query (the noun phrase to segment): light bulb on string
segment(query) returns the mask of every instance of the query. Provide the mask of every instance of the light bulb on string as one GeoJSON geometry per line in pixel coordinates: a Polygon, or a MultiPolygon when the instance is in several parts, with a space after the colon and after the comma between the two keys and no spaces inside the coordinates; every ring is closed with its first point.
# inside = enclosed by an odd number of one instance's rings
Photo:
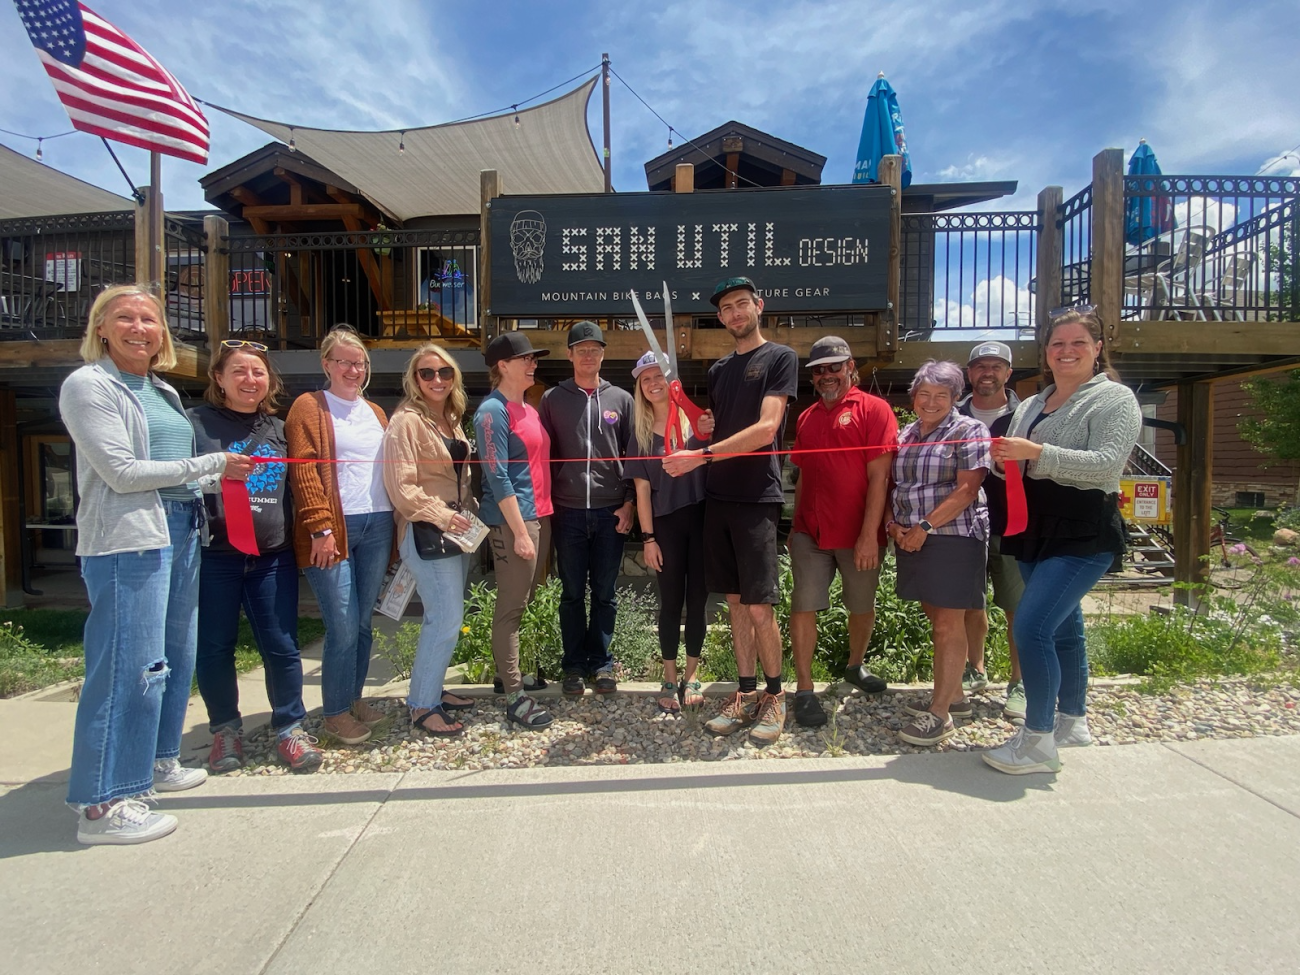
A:
{"type": "Polygon", "coordinates": [[[401,155],[405,153],[404,138],[404,131],[402,131],[399,140],[398,154],[401,155]]]}
{"type": "Polygon", "coordinates": [[[673,141],[672,137],[673,131],[671,125],[668,130],[668,148],[671,150],[673,147],[673,141]]]}
{"type": "Polygon", "coordinates": [[[39,162],[43,161],[43,152],[42,148],[43,138],[37,138],[38,144],[35,153],[35,159],[39,162]]]}
{"type": "Polygon", "coordinates": [[[294,137],[294,131],[293,127],[290,127],[290,138],[288,144],[288,150],[292,153],[297,151],[296,143],[294,137]]]}
{"type": "Polygon", "coordinates": [[[520,128],[520,119],[518,113],[518,108],[517,104],[511,106],[515,113],[513,121],[514,121],[514,125],[517,130],[520,128]]]}

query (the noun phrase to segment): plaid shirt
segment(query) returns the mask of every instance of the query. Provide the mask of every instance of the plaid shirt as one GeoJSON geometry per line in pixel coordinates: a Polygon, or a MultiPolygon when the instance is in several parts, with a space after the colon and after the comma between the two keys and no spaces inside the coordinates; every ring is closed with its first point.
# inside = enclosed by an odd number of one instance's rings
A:
{"type": "MultiPolygon", "coordinates": [[[[958,471],[992,470],[987,428],[979,421],[961,414],[955,409],[928,435],[921,435],[919,419],[908,425],[899,436],[899,449],[893,464],[893,517],[901,526],[912,527],[925,518],[956,489],[958,471]],[[943,441],[977,439],[975,443],[931,445],[943,441]]],[[[990,531],[985,495],[981,487],[978,497],[951,521],[936,528],[935,534],[965,536],[987,540],[990,531]]]]}

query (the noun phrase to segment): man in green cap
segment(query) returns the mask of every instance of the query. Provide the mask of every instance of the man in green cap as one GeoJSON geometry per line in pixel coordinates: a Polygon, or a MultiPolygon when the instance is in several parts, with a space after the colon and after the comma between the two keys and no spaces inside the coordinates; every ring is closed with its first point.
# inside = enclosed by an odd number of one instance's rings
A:
{"type": "Polygon", "coordinates": [[[776,533],[783,505],[782,456],[771,452],[781,450],[788,402],[796,393],[798,365],[795,350],[766,340],[761,331],[763,303],[749,277],[732,277],[718,284],[710,300],[718,309],[718,318],[736,342],[734,351],[712,365],[708,374],[709,405],[716,420],[711,444],[703,449],[678,451],[663,459],[663,470],[675,478],[706,463],[705,579],[711,592],[726,593],[740,688],[705,727],[716,735],[728,735],[747,727],[751,741],[761,746],[777,741],[785,724],[786,704],[782,681],[782,645],[774,608],[780,597],[776,533]],[[761,662],[765,684],[760,694],[756,669],[761,662]],[[757,452],[760,456],[737,456],[757,452]]]}

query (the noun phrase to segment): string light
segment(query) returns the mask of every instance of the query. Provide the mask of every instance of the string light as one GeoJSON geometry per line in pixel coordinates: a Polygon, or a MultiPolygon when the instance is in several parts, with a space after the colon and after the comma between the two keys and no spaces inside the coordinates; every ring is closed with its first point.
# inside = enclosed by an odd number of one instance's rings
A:
{"type": "Polygon", "coordinates": [[[35,159],[39,162],[43,161],[43,151],[42,149],[43,137],[38,137],[37,141],[38,143],[35,153],[35,159]]]}
{"type": "Polygon", "coordinates": [[[294,127],[290,126],[290,139],[288,145],[288,150],[292,153],[297,151],[296,143],[294,137],[294,127]]]}
{"type": "Polygon", "coordinates": [[[405,133],[403,129],[400,135],[399,140],[398,154],[401,155],[405,153],[404,137],[405,133]]]}
{"type": "Polygon", "coordinates": [[[518,113],[518,108],[517,104],[511,106],[515,113],[514,118],[514,125],[517,130],[520,128],[520,119],[518,113]]]}
{"type": "Polygon", "coordinates": [[[670,151],[673,147],[673,141],[672,137],[673,129],[670,125],[668,128],[668,139],[667,144],[670,151]]]}

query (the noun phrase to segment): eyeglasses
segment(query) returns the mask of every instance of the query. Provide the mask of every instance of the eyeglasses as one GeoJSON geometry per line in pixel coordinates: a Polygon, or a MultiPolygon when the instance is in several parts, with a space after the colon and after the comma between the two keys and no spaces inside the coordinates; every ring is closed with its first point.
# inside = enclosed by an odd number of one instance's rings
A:
{"type": "Polygon", "coordinates": [[[326,361],[334,363],[341,371],[346,372],[353,371],[364,372],[368,364],[364,361],[357,361],[335,358],[327,358],[326,361]]]}
{"type": "Polygon", "coordinates": [[[1090,314],[1096,310],[1096,305],[1089,303],[1082,302],[1074,304],[1056,307],[1049,310],[1048,315],[1049,319],[1054,320],[1070,313],[1076,313],[1082,315],[1086,315],[1090,314]]]}
{"type": "Polygon", "coordinates": [[[845,364],[842,360],[841,362],[822,364],[811,367],[812,376],[819,376],[825,373],[839,374],[843,369],[845,364]]]}
{"type": "Polygon", "coordinates": [[[455,371],[453,367],[449,366],[445,366],[436,369],[432,368],[420,368],[416,370],[417,374],[422,381],[431,382],[436,378],[448,383],[455,379],[455,371]]]}
{"type": "Polygon", "coordinates": [[[539,360],[539,356],[535,353],[531,353],[523,355],[510,357],[504,361],[515,361],[529,363],[535,363],[539,360]]]}
{"type": "Polygon", "coordinates": [[[234,339],[236,340],[222,340],[220,344],[223,348],[233,349],[248,348],[264,353],[268,351],[268,346],[262,343],[251,341],[234,339]]]}

